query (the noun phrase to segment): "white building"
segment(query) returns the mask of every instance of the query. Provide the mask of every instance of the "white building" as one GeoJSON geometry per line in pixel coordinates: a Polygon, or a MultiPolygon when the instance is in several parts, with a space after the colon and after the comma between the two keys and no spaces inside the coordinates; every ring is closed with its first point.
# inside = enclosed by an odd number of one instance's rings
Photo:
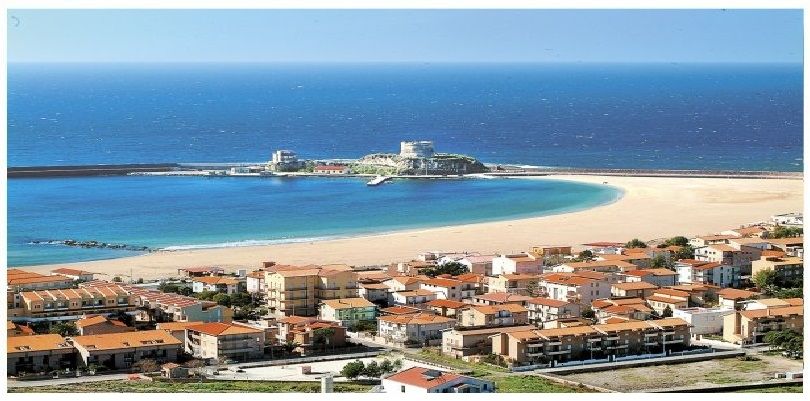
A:
{"type": "Polygon", "coordinates": [[[400,157],[407,158],[429,158],[434,156],[434,145],[432,141],[402,141],[401,144],[400,157]]]}
{"type": "Polygon", "coordinates": [[[687,259],[682,259],[675,264],[675,268],[679,275],[679,283],[684,284],[705,284],[718,286],[722,288],[731,287],[736,287],[739,283],[740,275],[740,271],[738,267],[723,264],[716,262],[710,262],[687,259]]]}
{"type": "Polygon", "coordinates": [[[382,383],[385,393],[490,393],[495,392],[495,387],[494,382],[448,372],[420,367],[413,367],[383,378],[382,383]]]}
{"type": "Polygon", "coordinates": [[[495,276],[509,274],[538,274],[542,273],[542,259],[530,254],[522,253],[520,254],[502,254],[492,259],[492,270],[491,275],[495,276]]]}
{"type": "Polygon", "coordinates": [[[673,317],[682,319],[690,324],[692,335],[714,334],[718,334],[722,333],[724,316],[735,313],[734,309],[726,307],[703,308],[695,307],[693,308],[673,309],[673,317]]]}
{"type": "Polygon", "coordinates": [[[792,213],[782,214],[771,216],[771,221],[775,224],[786,226],[803,226],[803,214],[796,212],[792,213]]]}

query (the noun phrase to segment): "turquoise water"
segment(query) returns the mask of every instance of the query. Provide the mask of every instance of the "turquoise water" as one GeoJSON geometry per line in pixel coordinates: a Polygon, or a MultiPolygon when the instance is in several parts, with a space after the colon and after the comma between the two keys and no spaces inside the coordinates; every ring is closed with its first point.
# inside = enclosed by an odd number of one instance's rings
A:
{"type": "Polygon", "coordinates": [[[397,180],[375,187],[367,187],[363,178],[229,178],[128,176],[109,177],[34,179],[13,179],[8,181],[8,262],[10,266],[79,261],[131,256],[139,253],[121,250],[73,248],[61,245],[30,244],[34,241],[74,239],[173,249],[233,246],[310,240],[425,227],[432,227],[561,213],[593,207],[615,201],[622,194],[613,187],[552,180],[500,179],[397,180]]]}

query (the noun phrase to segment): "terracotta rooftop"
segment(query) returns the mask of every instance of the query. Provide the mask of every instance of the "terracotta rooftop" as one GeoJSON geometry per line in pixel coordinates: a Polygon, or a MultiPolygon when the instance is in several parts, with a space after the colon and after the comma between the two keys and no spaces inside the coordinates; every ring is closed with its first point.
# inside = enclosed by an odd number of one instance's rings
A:
{"type": "Polygon", "coordinates": [[[648,301],[652,301],[670,304],[672,305],[680,303],[687,302],[686,300],[679,299],[660,296],[652,295],[654,296],[647,297],[646,300],[648,301]]]}
{"type": "Polygon", "coordinates": [[[499,303],[514,302],[524,302],[532,299],[531,297],[513,294],[505,293],[488,293],[486,294],[478,295],[474,297],[476,299],[499,303]]]}
{"type": "Polygon", "coordinates": [[[423,311],[421,309],[404,306],[394,306],[386,308],[380,310],[380,313],[392,315],[400,315],[420,313],[423,311]]]}
{"type": "Polygon", "coordinates": [[[7,353],[10,354],[22,352],[32,352],[65,349],[70,349],[72,348],[63,337],[57,334],[44,334],[42,335],[19,336],[7,337],[7,353]]]}
{"type": "Polygon", "coordinates": [[[740,312],[740,315],[749,319],[753,319],[769,317],[784,317],[794,315],[803,316],[803,306],[790,306],[788,307],[782,307],[761,309],[744,311],[740,312]]]}
{"type": "Polygon", "coordinates": [[[121,349],[158,346],[167,345],[175,345],[180,346],[183,344],[168,332],[164,330],[147,330],[121,333],[79,336],[72,337],[74,344],[90,351],[121,349]]]}
{"type": "Polygon", "coordinates": [[[512,313],[516,313],[527,312],[526,308],[520,305],[516,304],[502,304],[498,305],[477,305],[471,306],[470,310],[474,310],[484,314],[493,314],[497,313],[501,311],[507,311],[512,313]]]}
{"type": "Polygon", "coordinates": [[[725,299],[731,299],[735,300],[740,299],[746,299],[755,296],[759,296],[760,294],[756,292],[744,290],[729,288],[725,288],[717,292],[717,295],[725,299]]]}
{"type": "Polygon", "coordinates": [[[549,298],[535,297],[527,300],[527,304],[541,305],[550,307],[557,308],[570,304],[569,302],[562,301],[549,298]]]}
{"type": "Polygon", "coordinates": [[[190,331],[194,331],[213,336],[221,336],[241,334],[250,334],[261,333],[264,331],[245,326],[220,323],[203,323],[201,324],[187,326],[186,329],[190,331]]]}
{"type": "Polygon", "coordinates": [[[413,367],[390,376],[385,379],[388,380],[430,390],[435,387],[445,384],[449,381],[458,379],[464,376],[452,373],[440,371],[435,369],[431,369],[419,367],[413,367]]]}
{"type": "Polygon", "coordinates": [[[437,324],[454,322],[455,319],[433,314],[423,313],[416,313],[418,314],[395,315],[389,315],[380,317],[379,320],[391,323],[404,324],[437,324]]]}
{"type": "Polygon", "coordinates": [[[170,331],[181,331],[186,329],[187,327],[202,324],[200,323],[204,323],[200,321],[192,321],[188,322],[173,322],[157,323],[156,329],[170,331]]]}
{"type": "Polygon", "coordinates": [[[80,270],[67,268],[58,268],[50,271],[53,273],[62,274],[62,275],[77,276],[83,275],[92,274],[92,273],[80,270]]]}
{"type": "Polygon", "coordinates": [[[431,307],[440,307],[454,309],[462,308],[471,306],[471,304],[466,303],[452,300],[442,299],[436,299],[438,300],[433,300],[426,303],[426,306],[431,307]]]}
{"type": "Polygon", "coordinates": [[[637,282],[633,282],[617,283],[612,285],[612,287],[617,289],[626,291],[631,290],[640,290],[657,289],[659,286],[646,282],[641,281],[637,282]]]}
{"type": "Polygon", "coordinates": [[[459,286],[463,283],[461,281],[443,278],[434,278],[428,280],[422,281],[421,284],[426,285],[441,287],[449,288],[459,286]]]}
{"type": "Polygon", "coordinates": [[[363,298],[346,298],[340,299],[326,300],[322,301],[323,304],[337,310],[341,309],[362,308],[375,307],[375,304],[363,298]]]}

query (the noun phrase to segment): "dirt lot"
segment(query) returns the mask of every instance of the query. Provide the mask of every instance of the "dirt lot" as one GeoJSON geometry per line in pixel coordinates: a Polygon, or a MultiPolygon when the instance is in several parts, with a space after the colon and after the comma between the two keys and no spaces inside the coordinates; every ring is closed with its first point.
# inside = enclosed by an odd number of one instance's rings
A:
{"type": "Polygon", "coordinates": [[[803,370],[802,360],[793,360],[778,356],[759,355],[760,361],[743,361],[733,358],[669,365],[652,366],[573,374],[564,376],[567,379],[623,392],[646,391],[654,389],[704,385],[713,385],[763,381],[772,379],[776,372],[799,371],[803,370]]]}

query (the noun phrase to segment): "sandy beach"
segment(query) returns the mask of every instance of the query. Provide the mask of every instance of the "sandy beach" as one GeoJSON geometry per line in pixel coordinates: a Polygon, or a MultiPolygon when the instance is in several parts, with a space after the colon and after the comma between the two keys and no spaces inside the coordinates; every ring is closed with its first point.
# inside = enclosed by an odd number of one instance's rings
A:
{"type": "Polygon", "coordinates": [[[263,260],[287,264],[315,264],[344,263],[354,265],[384,264],[412,259],[420,252],[436,250],[449,251],[478,251],[484,253],[523,251],[534,245],[549,244],[579,244],[596,241],[626,241],[633,238],[645,240],[672,236],[706,234],[768,219],[770,215],[803,210],[803,180],[656,177],[582,176],[571,175],[525,179],[555,179],[613,185],[624,190],[624,196],[615,203],[582,211],[558,215],[494,222],[405,231],[385,234],[313,242],[246,247],[157,252],[139,256],[100,261],[21,267],[29,271],[46,272],[57,267],[74,267],[111,276],[120,275],[146,279],[174,276],[181,267],[218,265],[230,270],[241,268],[258,268],[263,260]]]}

